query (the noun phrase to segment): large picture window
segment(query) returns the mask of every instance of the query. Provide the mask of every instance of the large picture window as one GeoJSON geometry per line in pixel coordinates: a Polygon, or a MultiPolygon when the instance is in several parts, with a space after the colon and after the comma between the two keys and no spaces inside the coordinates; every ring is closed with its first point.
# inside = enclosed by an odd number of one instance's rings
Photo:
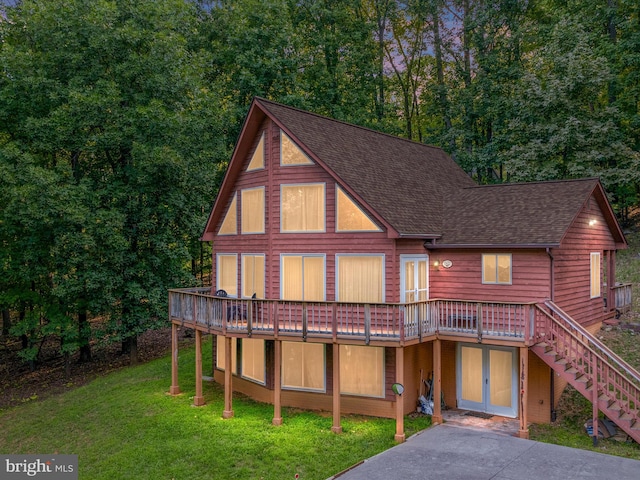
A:
{"type": "Polygon", "coordinates": [[[282,341],[282,388],[298,389],[320,391],[325,391],[325,344],[316,343],[292,342],[282,341]]]}
{"type": "Polygon", "coordinates": [[[483,273],[482,282],[486,284],[512,284],[512,259],[511,254],[482,254],[482,271],[483,273]]]}
{"type": "Polygon", "coordinates": [[[242,297],[249,298],[255,294],[256,298],[265,298],[265,256],[263,255],[246,254],[242,256],[242,297]]]}
{"type": "Polygon", "coordinates": [[[250,339],[246,338],[242,340],[242,349],[241,353],[242,361],[242,376],[264,384],[265,382],[265,344],[264,340],[258,339],[250,339]]]}
{"type": "Polygon", "coordinates": [[[380,397],[384,397],[384,347],[379,347],[344,345],[340,345],[340,389],[342,394],[349,394],[380,397]]]}
{"type": "Polygon", "coordinates": [[[337,258],[338,268],[337,266],[338,301],[345,302],[349,302],[380,303],[384,301],[384,257],[381,255],[339,255],[337,258]]]}
{"type": "Polygon", "coordinates": [[[281,232],[321,232],[325,230],[325,184],[305,184],[303,185],[281,185],[281,232]]]}
{"type": "Polygon", "coordinates": [[[287,300],[312,301],[325,301],[325,258],[321,255],[282,255],[281,260],[281,298],[287,300]]]}
{"type": "Polygon", "coordinates": [[[218,289],[225,290],[228,296],[237,297],[237,254],[217,254],[217,280],[216,284],[218,289]]]}
{"type": "Polygon", "coordinates": [[[265,194],[263,186],[258,188],[246,189],[241,191],[241,222],[243,234],[265,233],[265,194]]]}
{"type": "Polygon", "coordinates": [[[601,296],[601,256],[599,252],[592,252],[590,255],[590,294],[591,298],[596,298],[601,296]]]}

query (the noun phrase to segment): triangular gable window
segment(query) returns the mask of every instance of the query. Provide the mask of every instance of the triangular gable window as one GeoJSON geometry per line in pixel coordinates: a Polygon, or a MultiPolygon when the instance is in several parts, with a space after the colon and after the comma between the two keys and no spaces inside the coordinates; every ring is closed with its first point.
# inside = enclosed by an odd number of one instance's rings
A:
{"type": "Polygon", "coordinates": [[[237,194],[234,194],[232,201],[219,230],[219,235],[233,235],[237,234],[237,194]]]}
{"type": "Polygon", "coordinates": [[[340,232],[355,231],[382,231],[367,215],[360,207],[339,188],[337,188],[337,210],[336,231],[340,232]]]}
{"type": "Polygon", "coordinates": [[[281,131],[281,165],[309,165],[313,164],[312,160],[291,140],[287,134],[281,131]]]}
{"type": "Polygon", "coordinates": [[[259,142],[249,164],[247,168],[247,171],[255,170],[264,168],[264,132],[260,138],[259,142]]]}

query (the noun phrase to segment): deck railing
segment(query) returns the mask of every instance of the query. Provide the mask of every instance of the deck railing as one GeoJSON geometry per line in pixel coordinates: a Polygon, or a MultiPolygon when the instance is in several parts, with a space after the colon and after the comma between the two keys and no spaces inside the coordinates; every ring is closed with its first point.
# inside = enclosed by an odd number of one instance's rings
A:
{"type": "Polygon", "coordinates": [[[293,336],[303,337],[358,338],[368,343],[373,340],[410,341],[424,339],[438,332],[461,336],[476,337],[480,341],[483,336],[500,337],[516,340],[527,340],[533,336],[533,304],[521,304],[435,299],[412,303],[382,303],[309,302],[282,300],[243,299],[211,296],[209,288],[169,290],[171,319],[192,327],[196,326],[223,333],[232,332],[242,335],[293,336]]]}
{"type": "Polygon", "coordinates": [[[536,307],[536,335],[535,342],[545,346],[556,355],[557,361],[564,362],[563,367],[564,372],[572,372],[573,377],[583,379],[585,388],[582,392],[595,405],[607,414],[616,413],[611,418],[636,440],[640,440],[639,430],[632,431],[628,429],[640,420],[640,373],[627,363],[551,301],[545,303],[546,310],[539,306],[536,307]],[[628,422],[620,422],[621,419],[628,422]]]}

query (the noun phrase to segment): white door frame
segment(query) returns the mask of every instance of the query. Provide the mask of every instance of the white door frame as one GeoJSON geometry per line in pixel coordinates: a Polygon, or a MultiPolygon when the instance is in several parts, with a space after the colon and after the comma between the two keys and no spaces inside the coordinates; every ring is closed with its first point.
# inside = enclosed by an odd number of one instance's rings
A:
{"type": "Polygon", "coordinates": [[[518,414],[518,349],[514,347],[506,347],[491,345],[486,345],[470,344],[458,342],[456,356],[456,378],[457,402],[458,408],[498,415],[506,417],[516,418],[518,414]],[[490,362],[489,358],[492,350],[512,353],[511,379],[511,406],[508,407],[490,404],[490,362]],[[482,350],[482,402],[476,402],[469,401],[462,398],[462,363],[461,359],[462,351],[462,347],[474,348],[482,350]]]}
{"type": "MultiPolygon", "coordinates": [[[[400,254],[400,261],[401,265],[400,272],[400,302],[402,303],[406,302],[406,264],[410,261],[426,261],[426,272],[425,284],[426,298],[429,299],[429,256],[426,254],[400,254]]],[[[418,269],[415,269],[416,286],[418,283],[418,269]]],[[[418,298],[416,289],[416,298],[418,298]]]]}

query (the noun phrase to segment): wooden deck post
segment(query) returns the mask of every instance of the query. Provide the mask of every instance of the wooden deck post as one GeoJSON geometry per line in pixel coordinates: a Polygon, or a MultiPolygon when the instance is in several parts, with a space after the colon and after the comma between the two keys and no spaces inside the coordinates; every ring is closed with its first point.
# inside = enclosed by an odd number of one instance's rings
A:
{"type": "Polygon", "coordinates": [[[274,416],[272,422],[273,425],[282,425],[283,421],[281,413],[281,361],[282,355],[281,340],[275,340],[274,357],[274,416]]]}
{"type": "Polygon", "coordinates": [[[232,405],[232,337],[225,337],[225,373],[224,396],[224,403],[223,418],[230,418],[234,416],[232,405]]]}
{"type": "MultiPolygon", "coordinates": [[[[395,441],[399,443],[403,443],[406,437],[404,431],[404,412],[403,399],[402,395],[396,395],[396,432],[394,438],[395,441]]],[[[396,347],[396,383],[404,384],[404,347],[396,347]]]]}
{"type": "Polygon", "coordinates": [[[196,330],[195,333],[195,372],[196,392],[193,401],[193,406],[201,406],[205,404],[202,389],[202,333],[200,330],[196,330]]]}
{"type": "Polygon", "coordinates": [[[172,354],[171,358],[172,358],[171,362],[172,380],[171,386],[169,392],[170,395],[179,395],[180,391],[178,383],[178,335],[177,333],[178,329],[178,325],[172,322],[172,329],[171,340],[172,346],[171,350],[172,354]]]}
{"type": "Polygon", "coordinates": [[[519,347],[520,365],[520,386],[519,390],[520,412],[520,425],[518,433],[519,438],[529,439],[528,418],[528,347],[519,347]]]}
{"type": "Polygon", "coordinates": [[[432,419],[432,424],[439,424],[443,423],[443,420],[441,408],[441,372],[442,368],[441,353],[441,340],[437,339],[433,341],[433,363],[434,367],[433,386],[433,401],[434,403],[432,419]]]}
{"type": "Polygon", "coordinates": [[[337,343],[333,343],[332,350],[333,374],[333,424],[331,429],[333,433],[342,433],[341,418],[341,398],[340,393],[341,389],[340,374],[340,345],[337,343]]]}

